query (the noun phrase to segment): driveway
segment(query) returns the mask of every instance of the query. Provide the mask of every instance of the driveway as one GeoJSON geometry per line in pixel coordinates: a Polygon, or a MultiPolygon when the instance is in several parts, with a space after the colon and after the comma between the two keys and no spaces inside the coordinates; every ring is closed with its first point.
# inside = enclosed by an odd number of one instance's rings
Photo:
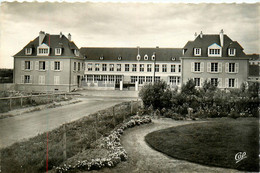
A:
{"type": "Polygon", "coordinates": [[[0,119],[0,148],[8,146],[18,141],[32,137],[36,136],[37,134],[49,131],[67,122],[73,121],[98,111],[112,106],[122,102],[131,100],[135,98],[104,97],[95,97],[81,96],[77,99],[83,101],[75,104],[66,105],[61,107],[52,108],[20,115],[3,119],[0,119]]]}
{"type": "Polygon", "coordinates": [[[228,172],[226,173],[240,172],[236,170],[205,166],[185,161],[172,158],[149,147],[145,141],[144,138],[146,135],[154,131],[171,127],[176,126],[192,123],[199,123],[199,121],[176,121],[169,119],[162,119],[158,120],[153,120],[153,123],[136,127],[131,129],[126,130],[124,134],[121,139],[122,145],[126,150],[128,154],[129,158],[126,162],[122,162],[114,168],[110,169],[106,168],[95,172],[123,172],[144,173],[142,172],[156,173],[160,172],[167,173],[188,173],[192,172],[205,173],[223,173],[228,172]]]}

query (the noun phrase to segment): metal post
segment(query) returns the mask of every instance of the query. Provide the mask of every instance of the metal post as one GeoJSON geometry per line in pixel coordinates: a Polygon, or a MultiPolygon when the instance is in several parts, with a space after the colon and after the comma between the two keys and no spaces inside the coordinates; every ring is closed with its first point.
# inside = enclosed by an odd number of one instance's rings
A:
{"type": "Polygon", "coordinates": [[[10,103],[9,107],[10,105],[10,111],[12,109],[11,104],[12,100],[11,102],[12,99],[10,97],[10,102],[8,103],[10,103]]]}

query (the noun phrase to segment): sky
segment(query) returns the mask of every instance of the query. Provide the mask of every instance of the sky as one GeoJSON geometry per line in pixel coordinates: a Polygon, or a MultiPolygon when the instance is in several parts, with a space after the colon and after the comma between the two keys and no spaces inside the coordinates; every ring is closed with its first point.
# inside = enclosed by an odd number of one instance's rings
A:
{"type": "Polygon", "coordinates": [[[51,34],[58,34],[61,32],[65,35],[71,33],[72,39],[78,47],[157,47],[155,46],[164,47],[182,48],[188,40],[193,40],[195,32],[200,33],[201,31],[205,34],[218,34],[221,29],[233,40],[239,42],[244,49],[245,53],[260,53],[259,41],[260,7],[260,3],[221,4],[203,3],[192,4],[164,3],[120,3],[82,2],[74,3],[26,2],[2,2],[0,9],[0,68],[13,68],[13,56],[23,48],[30,41],[36,38],[41,30],[51,34]]]}

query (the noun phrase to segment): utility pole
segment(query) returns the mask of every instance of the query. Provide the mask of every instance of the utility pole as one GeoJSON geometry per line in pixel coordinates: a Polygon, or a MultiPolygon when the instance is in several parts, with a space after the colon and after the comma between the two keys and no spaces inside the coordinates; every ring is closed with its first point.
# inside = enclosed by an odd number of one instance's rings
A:
{"type": "Polygon", "coordinates": [[[152,56],[153,58],[154,56],[154,67],[153,72],[154,70],[153,78],[153,82],[152,83],[154,86],[155,80],[155,71],[156,67],[155,69],[156,63],[156,53],[154,52],[152,56]]]}

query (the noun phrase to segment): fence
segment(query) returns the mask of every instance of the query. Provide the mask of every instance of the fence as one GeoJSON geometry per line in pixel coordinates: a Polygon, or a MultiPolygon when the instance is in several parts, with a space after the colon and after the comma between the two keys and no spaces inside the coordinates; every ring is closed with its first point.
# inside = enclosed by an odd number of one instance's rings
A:
{"type": "Polygon", "coordinates": [[[67,98],[68,93],[54,93],[50,94],[46,94],[32,95],[22,96],[8,97],[0,98],[0,113],[6,112],[16,108],[21,108],[25,106],[34,106],[43,104],[50,103],[54,101],[61,101],[69,99],[70,98],[67,98]]]}

